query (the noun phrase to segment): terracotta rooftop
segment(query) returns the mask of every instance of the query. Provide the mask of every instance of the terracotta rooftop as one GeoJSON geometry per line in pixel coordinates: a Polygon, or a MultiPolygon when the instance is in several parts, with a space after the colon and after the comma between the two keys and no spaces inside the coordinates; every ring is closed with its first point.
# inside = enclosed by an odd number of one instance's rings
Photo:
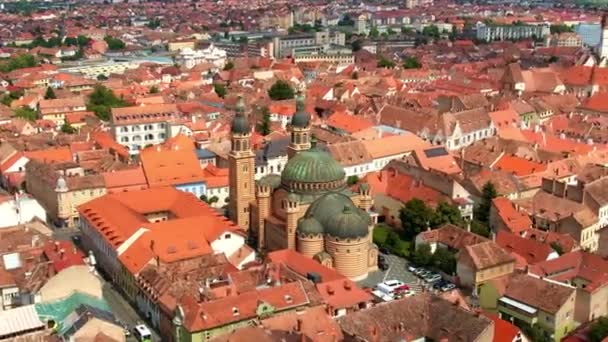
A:
{"type": "Polygon", "coordinates": [[[204,174],[196,155],[194,149],[180,149],[177,147],[170,149],[164,149],[156,147],[150,147],[140,151],[140,157],[145,175],[149,185],[153,187],[204,182],[204,174]]]}
{"type": "Polygon", "coordinates": [[[418,235],[427,243],[440,243],[456,250],[461,250],[467,246],[476,245],[489,240],[486,238],[468,231],[452,224],[446,224],[433,230],[423,232],[418,235]]]}
{"type": "Polygon", "coordinates": [[[499,231],[496,237],[496,243],[508,252],[513,252],[524,258],[528,264],[532,264],[547,260],[550,254],[554,252],[550,245],[531,239],[530,239],[504,231],[499,231]]]}
{"type": "Polygon", "coordinates": [[[352,313],[337,319],[345,335],[369,341],[381,341],[416,340],[421,338],[432,339],[438,341],[447,340],[452,341],[475,341],[488,329],[493,329],[493,322],[485,317],[462,309],[445,300],[428,293],[424,293],[415,296],[380,304],[368,309],[352,313]]]}
{"type": "Polygon", "coordinates": [[[473,263],[477,270],[482,270],[493,267],[512,262],[514,262],[514,258],[505,250],[493,241],[485,241],[477,244],[465,246],[466,251],[472,259],[473,263]]]}
{"type": "Polygon", "coordinates": [[[512,233],[519,234],[531,228],[532,226],[532,222],[530,218],[526,213],[518,211],[510,200],[504,197],[498,197],[492,200],[493,205],[496,210],[499,217],[502,221],[512,233]]]}
{"type": "Polygon", "coordinates": [[[575,288],[550,281],[545,280],[526,274],[514,274],[510,279],[505,291],[504,296],[549,313],[554,314],[558,311],[575,292],[575,288]]]}
{"type": "Polygon", "coordinates": [[[608,284],[608,262],[598,255],[582,251],[577,251],[564,254],[558,258],[537,263],[530,267],[530,273],[534,274],[562,282],[570,282],[575,279],[583,280],[588,283],[583,287],[586,291],[593,292],[600,288],[608,284]]]}

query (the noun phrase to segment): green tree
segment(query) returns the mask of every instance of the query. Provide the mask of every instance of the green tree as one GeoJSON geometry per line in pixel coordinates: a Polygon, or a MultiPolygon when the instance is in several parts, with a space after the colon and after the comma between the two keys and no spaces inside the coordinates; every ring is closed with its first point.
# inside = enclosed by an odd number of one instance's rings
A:
{"type": "Polygon", "coordinates": [[[125,48],[126,44],[121,40],[108,35],[104,37],[104,39],[108,45],[108,49],[111,50],[121,50],[125,48]]]}
{"type": "Polygon", "coordinates": [[[419,244],[421,245],[417,245],[413,255],[412,260],[414,264],[420,267],[428,266],[431,265],[433,257],[430,246],[427,244],[419,244]]]}
{"type": "Polygon", "coordinates": [[[208,198],[207,196],[203,194],[203,195],[200,196],[199,199],[204,202],[207,203],[208,203],[208,198]]]}
{"type": "Polygon", "coordinates": [[[439,28],[435,25],[428,25],[430,26],[425,26],[422,31],[422,34],[425,36],[437,39],[441,36],[440,35],[439,28]]]}
{"type": "Polygon", "coordinates": [[[159,88],[155,85],[154,85],[149,88],[149,92],[150,94],[154,94],[159,93],[159,88]]]}
{"type": "Polygon", "coordinates": [[[38,66],[38,64],[34,56],[30,54],[20,54],[22,55],[15,56],[10,58],[6,61],[4,63],[0,63],[0,72],[8,72],[19,69],[38,66]]]}
{"type": "Polygon", "coordinates": [[[148,22],[146,26],[151,29],[153,30],[161,26],[161,22],[159,18],[154,18],[148,22]]]}
{"type": "Polygon", "coordinates": [[[559,242],[555,241],[551,243],[550,244],[551,248],[559,255],[565,254],[564,253],[563,247],[560,244],[559,242]]]}
{"type": "Polygon", "coordinates": [[[378,61],[377,66],[380,68],[394,68],[395,64],[394,62],[384,57],[381,57],[378,61]]]}
{"type": "Polygon", "coordinates": [[[590,339],[590,342],[600,342],[604,340],[608,335],[608,317],[600,317],[596,322],[592,324],[591,328],[588,334],[588,338],[590,339]]]}
{"type": "Polygon", "coordinates": [[[369,35],[370,38],[377,38],[381,35],[380,34],[378,30],[374,25],[370,30],[369,35]]]}
{"type": "Polygon", "coordinates": [[[111,108],[114,108],[126,106],[126,104],[123,100],[119,98],[109,89],[103,85],[97,84],[94,88],[93,92],[89,95],[89,99],[87,105],[87,109],[95,113],[97,117],[102,120],[109,121],[111,113],[111,108]]]}
{"type": "Polygon", "coordinates": [[[550,30],[551,34],[556,34],[568,32],[573,32],[573,27],[565,24],[554,24],[550,26],[550,30]]]}
{"type": "Polygon", "coordinates": [[[524,334],[533,342],[551,342],[554,340],[550,338],[549,338],[546,332],[537,324],[535,324],[531,326],[526,324],[524,324],[521,328],[524,334]]]}
{"type": "Polygon", "coordinates": [[[422,231],[426,229],[433,214],[432,209],[427,206],[422,200],[415,198],[405,203],[406,204],[400,210],[399,215],[405,235],[409,240],[413,238],[422,231]]]}
{"type": "Polygon", "coordinates": [[[269,97],[273,100],[277,101],[278,100],[282,100],[291,99],[294,97],[295,93],[292,87],[287,82],[282,80],[277,80],[271,87],[268,92],[269,97]]]}
{"type": "Polygon", "coordinates": [[[15,110],[15,116],[21,118],[31,121],[35,121],[37,118],[37,112],[32,109],[28,107],[22,107],[15,110]]]}
{"type": "Polygon", "coordinates": [[[7,106],[10,106],[13,101],[19,98],[23,95],[23,91],[10,91],[8,94],[4,95],[0,101],[3,104],[7,106]]]}
{"type": "Polygon", "coordinates": [[[241,36],[239,39],[239,43],[243,45],[248,44],[249,40],[247,36],[241,36]]]}
{"type": "Polygon", "coordinates": [[[226,96],[227,92],[227,91],[226,87],[222,84],[217,83],[215,84],[214,85],[214,91],[220,98],[224,98],[226,96]]]}
{"type": "Polygon", "coordinates": [[[74,134],[78,131],[68,122],[66,120],[62,126],[61,125],[61,130],[63,133],[70,134],[74,134]]]}
{"type": "Polygon", "coordinates": [[[362,41],[358,39],[356,40],[354,40],[351,44],[352,51],[354,52],[358,51],[362,49],[362,41]]]}
{"type": "Polygon", "coordinates": [[[223,70],[227,71],[233,69],[234,67],[234,63],[230,61],[228,61],[225,65],[223,69],[223,70]]]}
{"type": "Polygon", "coordinates": [[[56,99],[56,96],[53,89],[51,87],[47,87],[47,89],[44,98],[47,99],[56,99]]]}
{"type": "Polygon", "coordinates": [[[454,274],[456,271],[456,265],[457,261],[454,253],[450,251],[446,248],[437,248],[435,252],[432,256],[432,264],[439,269],[446,273],[450,275],[454,274]]]}
{"type": "Polygon", "coordinates": [[[271,120],[269,111],[267,107],[262,107],[261,112],[262,116],[258,126],[258,132],[264,136],[268,135],[271,131],[271,120]]]}
{"type": "Polygon", "coordinates": [[[108,77],[103,74],[100,74],[96,77],[98,81],[101,81],[108,80],[108,77]]]}
{"type": "Polygon", "coordinates": [[[354,185],[359,181],[359,177],[356,175],[352,175],[347,178],[347,184],[350,186],[354,185]]]}
{"type": "Polygon", "coordinates": [[[386,32],[387,34],[387,35],[391,36],[396,34],[396,31],[391,28],[388,28],[386,32]]]}
{"type": "Polygon", "coordinates": [[[415,56],[409,56],[404,59],[403,69],[417,69],[421,68],[421,64],[415,56]]]}
{"type": "Polygon", "coordinates": [[[354,20],[352,19],[348,13],[347,14],[343,14],[345,15],[338,21],[338,26],[354,26],[355,24],[354,20]]]}
{"type": "Polygon", "coordinates": [[[401,28],[401,33],[405,34],[409,34],[414,33],[414,32],[413,28],[404,26],[402,27],[401,28]]]}
{"type": "Polygon", "coordinates": [[[83,35],[78,35],[77,40],[77,45],[80,47],[84,47],[88,45],[92,40],[92,39],[83,35]]]}
{"type": "Polygon", "coordinates": [[[462,227],[464,226],[464,219],[462,218],[460,210],[455,206],[445,202],[440,202],[437,206],[430,220],[430,224],[431,228],[436,228],[445,224],[450,223],[462,227]]]}
{"type": "Polygon", "coordinates": [[[489,228],[487,224],[481,222],[475,219],[470,222],[470,228],[472,233],[489,238],[491,233],[489,228]]]}
{"type": "Polygon", "coordinates": [[[482,194],[480,202],[474,211],[474,218],[480,222],[486,224],[488,224],[491,206],[492,206],[492,200],[497,196],[497,192],[495,187],[492,182],[487,182],[482,189],[482,194]]]}

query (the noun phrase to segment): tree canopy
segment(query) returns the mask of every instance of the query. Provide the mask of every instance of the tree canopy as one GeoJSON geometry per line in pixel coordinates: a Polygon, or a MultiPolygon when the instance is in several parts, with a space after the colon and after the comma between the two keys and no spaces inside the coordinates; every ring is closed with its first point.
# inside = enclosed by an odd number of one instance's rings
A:
{"type": "Polygon", "coordinates": [[[601,317],[592,325],[587,337],[590,339],[590,342],[600,342],[604,340],[604,338],[608,337],[608,317],[601,317]]]}
{"type": "Polygon", "coordinates": [[[62,126],[61,125],[61,130],[63,133],[70,134],[74,134],[78,131],[68,122],[66,120],[62,126]]]}
{"type": "Polygon", "coordinates": [[[277,101],[278,100],[282,100],[291,99],[294,97],[295,93],[294,89],[287,82],[282,80],[277,80],[271,87],[268,92],[269,97],[273,100],[277,101]]]}
{"type": "Polygon", "coordinates": [[[404,61],[403,65],[404,69],[417,69],[421,68],[421,64],[415,56],[409,56],[405,58],[404,61]]]}
{"type": "Polygon", "coordinates": [[[380,68],[393,68],[395,67],[395,63],[392,61],[384,57],[381,57],[378,61],[377,66],[380,68]]]}
{"type": "Polygon", "coordinates": [[[264,136],[268,135],[271,131],[271,124],[270,115],[269,111],[267,107],[263,107],[261,110],[261,114],[262,116],[258,126],[258,132],[264,136]]]}
{"type": "Polygon", "coordinates": [[[111,50],[121,50],[125,48],[126,44],[121,40],[108,35],[104,37],[104,41],[108,44],[108,49],[111,50]]]}
{"type": "Polygon", "coordinates": [[[422,31],[422,33],[423,35],[437,39],[440,37],[440,33],[439,28],[435,25],[428,25],[430,26],[425,26],[422,31]]]}
{"type": "Polygon", "coordinates": [[[111,108],[122,107],[127,105],[123,100],[119,98],[109,89],[102,85],[98,84],[94,87],[94,91],[90,94],[88,103],[87,104],[87,109],[95,113],[97,117],[102,120],[109,121],[111,114],[111,108]]]}
{"type": "Polygon", "coordinates": [[[230,61],[228,61],[225,65],[223,69],[223,70],[227,71],[233,69],[234,67],[234,63],[230,61]]]}
{"type": "Polygon", "coordinates": [[[35,121],[38,117],[36,111],[28,107],[22,107],[15,110],[15,116],[21,118],[31,121],[35,121]]]}
{"type": "Polygon", "coordinates": [[[34,56],[30,54],[20,54],[22,55],[15,56],[8,59],[7,61],[0,63],[0,72],[4,72],[7,73],[11,71],[24,68],[33,67],[37,66],[38,64],[34,56]]]}
{"type": "Polygon", "coordinates": [[[482,194],[480,202],[475,209],[474,214],[475,219],[482,223],[487,224],[489,220],[490,211],[492,204],[492,200],[497,196],[497,192],[495,187],[492,182],[487,182],[482,189],[482,194]]]}
{"type": "Polygon", "coordinates": [[[457,207],[446,202],[440,202],[435,209],[431,216],[429,221],[431,228],[436,228],[441,226],[447,223],[450,223],[462,227],[465,225],[464,219],[463,219],[460,211],[457,207]]]}
{"type": "Polygon", "coordinates": [[[404,207],[400,209],[399,217],[401,221],[405,236],[411,239],[421,232],[427,229],[430,220],[433,213],[432,209],[427,206],[422,200],[415,198],[405,203],[404,207]]]}
{"type": "Polygon", "coordinates": [[[214,91],[220,98],[224,98],[226,96],[227,92],[227,90],[225,86],[221,84],[216,83],[215,85],[214,83],[214,91]]]}
{"type": "Polygon", "coordinates": [[[421,244],[416,246],[416,249],[412,257],[412,261],[413,261],[415,265],[425,267],[423,266],[427,266],[431,265],[433,256],[430,246],[427,244],[421,244]]]}
{"type": "Polygon", "coordinates": [[[54,88],[49,87],[48,86],[45,94],[44,99],[56,99],[56,95],[53,89],[54,88]]]}

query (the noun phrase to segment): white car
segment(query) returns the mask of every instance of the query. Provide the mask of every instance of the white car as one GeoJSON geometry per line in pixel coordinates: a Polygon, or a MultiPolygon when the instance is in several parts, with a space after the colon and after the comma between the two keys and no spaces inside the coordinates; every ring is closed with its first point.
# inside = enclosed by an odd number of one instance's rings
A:
{"type": "Polygon", "coordinates": [[[442,292],[446,292],[452,290],[456,288],[455,284],[451,283],[449,283],[440,288],[442,292]]]}
{"type": "Polygon", "coordinates": [[[416,267],[412,266],[408,266],[408,268],[407,268],[409,272],[414,273],[417,269],[416,267]]]}
{"type": "Polygon", "coordinates": [[[423,278],[425,282],[432,283],[438,281],[442,279],[441,275],[434,273],[432,273],[427,276],[423,278]]]}

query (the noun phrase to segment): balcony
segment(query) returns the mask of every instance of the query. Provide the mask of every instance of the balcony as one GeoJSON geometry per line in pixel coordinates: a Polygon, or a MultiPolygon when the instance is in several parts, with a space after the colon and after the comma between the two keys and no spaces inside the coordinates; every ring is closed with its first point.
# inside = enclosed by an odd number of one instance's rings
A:
{"type": "Polygon", "coordinates": [[[530,325],[533,325],[537,323],[537,317],[538,311],[537,309],[520,302],[507,297],[501,297],[498,301],[498,311],[504,314],[508,315],[526,323],[530,325]]]}

